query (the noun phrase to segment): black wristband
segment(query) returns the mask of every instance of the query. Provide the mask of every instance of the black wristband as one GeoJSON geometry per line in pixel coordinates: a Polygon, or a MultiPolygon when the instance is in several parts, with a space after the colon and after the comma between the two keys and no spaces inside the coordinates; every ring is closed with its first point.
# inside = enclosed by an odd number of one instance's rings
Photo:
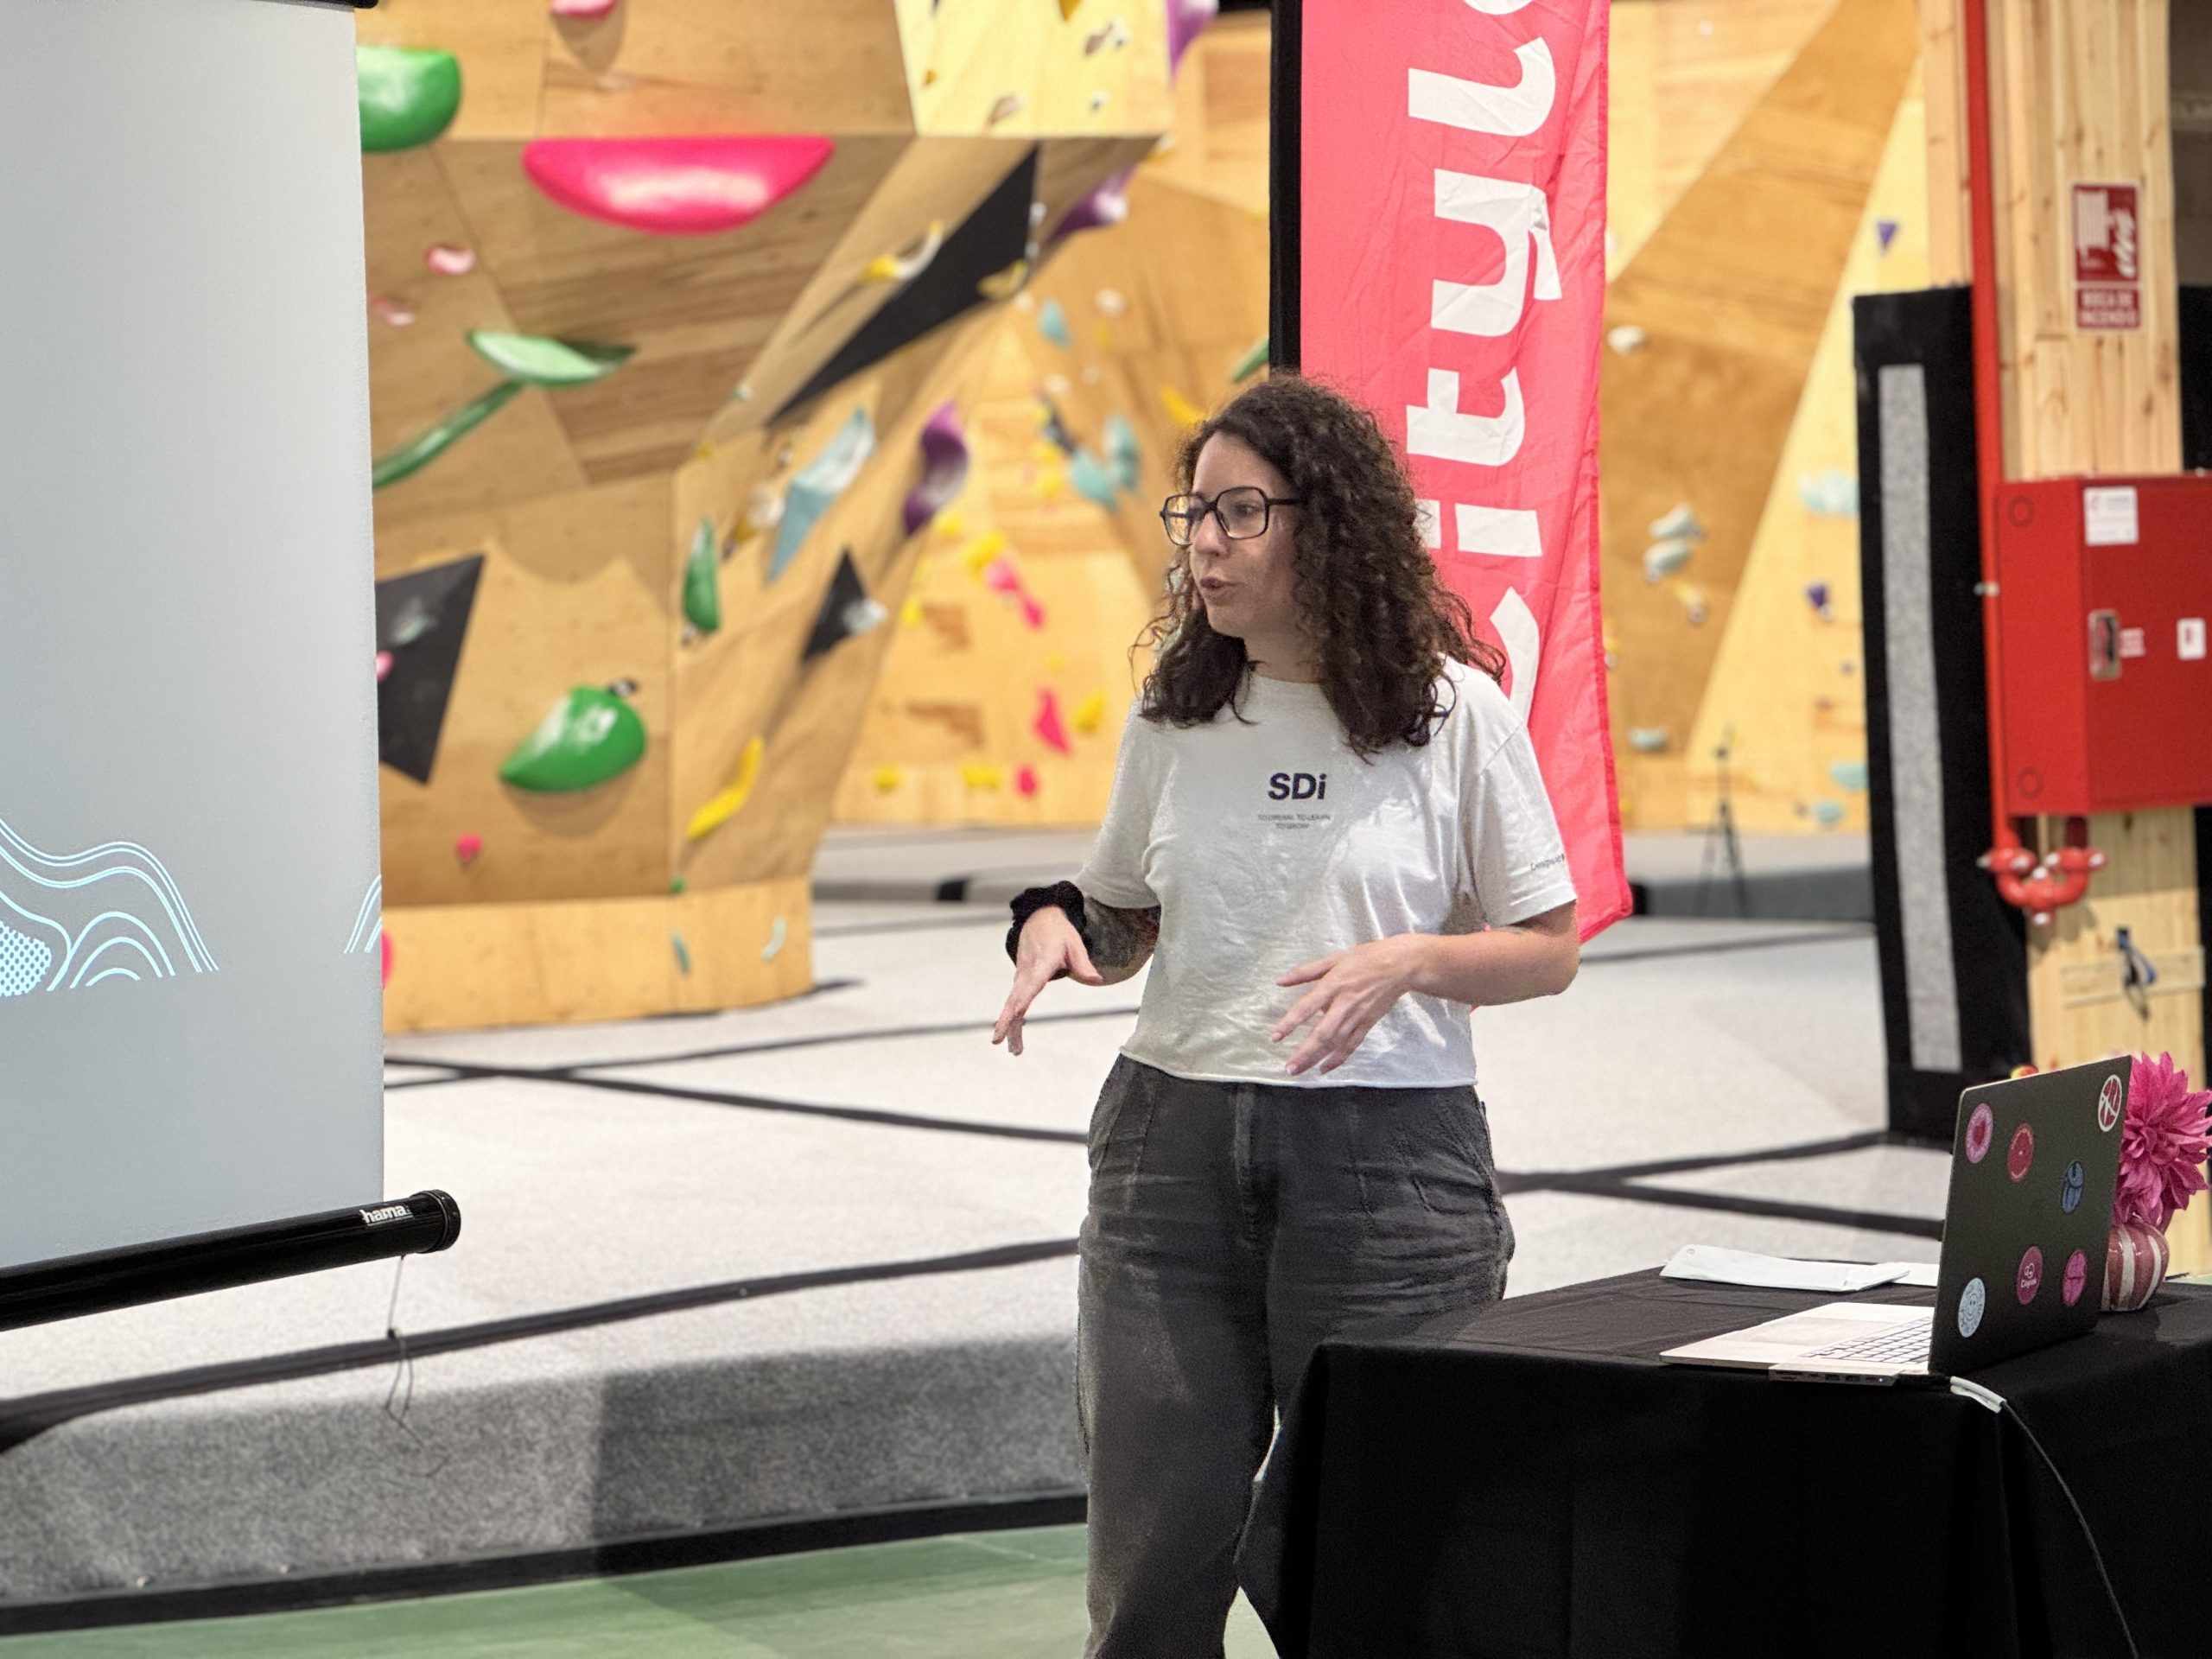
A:
{"type": "MultiPolygon", "coordinates": [[[[1022,929],[1035,912],[1046,907],[1058,906],[1065,913],[1081,938],[1087,953],[1091,946],[1085,923],[1084,895],[1071,881],[1062,881],[1049,887],[1028,888],[1009,900],[1013,920],[1005,939],[1008,958],[1018,961],[1018,942],[1022,929]]],[[[1063,968],[1053,978],[1065,976],[1067,969],[1063,968]]]]}

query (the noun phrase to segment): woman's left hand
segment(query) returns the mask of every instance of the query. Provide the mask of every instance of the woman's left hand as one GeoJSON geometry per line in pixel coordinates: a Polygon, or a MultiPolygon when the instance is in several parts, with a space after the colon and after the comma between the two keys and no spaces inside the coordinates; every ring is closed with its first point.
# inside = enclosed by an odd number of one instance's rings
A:
{"type": "Polygon", "coordinates": [[[1313,985],[1274,1027],[1270,1039],[1280,1043],[1307,1020],[1319,1015],[1313,1031],[1288,1064],[1287,1074],[1297,1075],[1317,1063],[1321,1073],[1333,1071],[1349,1058],[1376,1022],[1412,988],[1414,950],[1418,948],[1418,936],[1401,935],[1368,942],[1294,968],[1278,980],[1279,986],[1313,985]]]}

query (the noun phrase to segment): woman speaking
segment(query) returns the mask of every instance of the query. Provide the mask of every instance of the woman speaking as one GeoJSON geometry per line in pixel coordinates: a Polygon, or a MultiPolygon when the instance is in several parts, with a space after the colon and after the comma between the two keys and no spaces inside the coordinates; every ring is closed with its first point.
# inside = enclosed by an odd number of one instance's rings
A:
{"type": "Polygon", "coordinates": [[[1016,972],[993,1038],[1020,1055],[1026,1012],[1056,977],[1103,986],[1152,965],[1135,1030],[1105,1078],[1089,1129],[1090,1190],[1078,1256],[1077,1404],[1089,1471],[1089,1659],[1208,1659],[1221,1653],[1255,1474],[1314,1346],[1352,1320],[1461,1308],[1501,1297],[1513,1248],[1475,1082],[1469,1010],[1562,991],[1578,970],[1575,891],[1526,727],[1499,686],[1500,656],[1474,637],[1468,607],[1437,580],[1408,478],[1371,415],[1319,384],[1281,376],[1248,390],[1189,437],[1162,518],[1178,556],[1147,640],[1160,649],[1123,730],[1109,806],[1092,854],[1073,881],[1020,894],[1007,940],[1016,972]]]}

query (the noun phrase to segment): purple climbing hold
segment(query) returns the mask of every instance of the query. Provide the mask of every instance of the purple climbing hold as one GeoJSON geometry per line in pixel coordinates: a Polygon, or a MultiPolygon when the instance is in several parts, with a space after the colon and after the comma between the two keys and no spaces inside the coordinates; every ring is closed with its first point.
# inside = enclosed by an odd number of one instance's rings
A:
{"type": "Polygon", "coordinates": [[[956,497],[968,477],[971,456],[956,406],[949,401],[938,407],[925,424],[918,437],[923,457],[923,477],[904,500],[903,522],[906,532],[911,536],[929,522],[956,497]]]}

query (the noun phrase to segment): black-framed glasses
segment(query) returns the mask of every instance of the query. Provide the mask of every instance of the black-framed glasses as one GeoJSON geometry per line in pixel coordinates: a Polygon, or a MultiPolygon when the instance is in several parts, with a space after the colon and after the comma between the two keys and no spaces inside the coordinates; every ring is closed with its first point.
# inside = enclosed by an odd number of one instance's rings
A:
{"type": "Polygon", "coordinates": [[[1245,486],[1223,491],[1211,500],[1192,493],[1168,496],[1159,512],[1170,542],[1179,548],[1190,546],[1202,520],[1211,512],[1229,539],[1253,539],[1264,534],[1268,527],[1273,505],[1302,504],[1302,498],[1272,498],[1259,486],[1245,486]]]}

